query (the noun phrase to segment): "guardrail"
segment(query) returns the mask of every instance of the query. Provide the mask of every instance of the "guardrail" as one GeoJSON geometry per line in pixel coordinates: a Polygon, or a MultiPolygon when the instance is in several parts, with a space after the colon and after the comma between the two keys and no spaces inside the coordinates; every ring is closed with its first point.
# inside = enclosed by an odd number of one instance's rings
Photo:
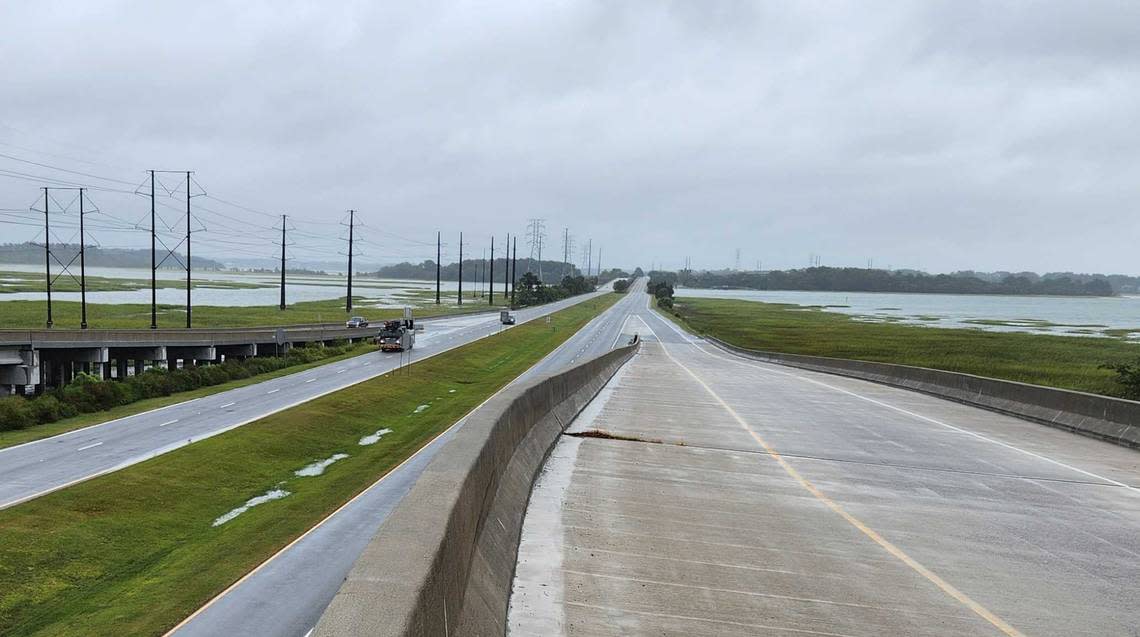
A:
{"type": "Polygon", "coordinates": [[[441,449],[365,549],[315,629],[316,637],[374,636],[505,635],[506,617],[523,518],[534,480],[562,431],[639,346],[622,347],[573,368],[503,392],[473,412],[451,440],[441,449]]]}
{"type": "Polygon", "coordinates": [[[1140,402],[1075,391],[914,366],[753,350],[739,347],[706,335],[708,341],[724,350],[760,361],[861,379],[920,392],[1104,440],[1127,447],[1140,448],[1140,402]]]}

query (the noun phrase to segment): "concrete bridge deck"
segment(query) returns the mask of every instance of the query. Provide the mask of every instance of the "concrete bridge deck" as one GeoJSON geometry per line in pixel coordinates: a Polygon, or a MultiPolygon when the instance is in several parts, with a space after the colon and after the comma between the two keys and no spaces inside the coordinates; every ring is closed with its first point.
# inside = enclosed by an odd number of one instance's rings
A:
{"type": "Polygon", "coordinates": [[[696,341],[646,309],[625,326],[645,337],[642,349],[560,439],[535,488],[525,520],[509,617],[511,635],[1137,635],[1140,622],[1140,455],[1136,451],[920,394],[855,380],[748,361],[696,341]],[[604,431],[609,438],[577,437],[582,431],[604,431]]]}

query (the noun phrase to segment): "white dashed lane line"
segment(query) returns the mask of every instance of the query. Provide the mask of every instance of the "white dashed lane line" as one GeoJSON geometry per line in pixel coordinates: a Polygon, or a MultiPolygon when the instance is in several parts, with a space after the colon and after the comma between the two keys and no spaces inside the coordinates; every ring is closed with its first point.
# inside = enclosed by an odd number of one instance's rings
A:
{"type": "Polygon", "coordinates": [[[95,443],[78,448],[77,451],[83,451],[97,447],[102,445],[104,443],[101,441],[95,443]]]}

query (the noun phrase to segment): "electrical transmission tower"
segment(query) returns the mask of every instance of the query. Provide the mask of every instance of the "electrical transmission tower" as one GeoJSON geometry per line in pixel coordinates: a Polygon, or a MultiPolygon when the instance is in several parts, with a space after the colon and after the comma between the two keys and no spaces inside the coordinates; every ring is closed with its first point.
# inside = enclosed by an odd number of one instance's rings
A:
{"type": "Polygon", "coordinates": [[[739,247],[735,251],[735,260],[734,271],[740,271],[741,267],[741,251],[739,247]]]}
{"type": "Polygon", "coordinates": [[[542,250],[545,237],[545,219],[539,218],[533,218],[529,220],[527,228],[531,262],[533,263],[537,255],[537,271],[539,281],[543,281],[542,264],[542,250]]]}
{"type": "Polygon", "coordinates": [[[567,275],[567,270],[569,265],[569,261],[571,249],[571,241],[568,228],[564,228],[563,247],[563,259],[562,274],[561,278],[565,278],[567,275]]]}

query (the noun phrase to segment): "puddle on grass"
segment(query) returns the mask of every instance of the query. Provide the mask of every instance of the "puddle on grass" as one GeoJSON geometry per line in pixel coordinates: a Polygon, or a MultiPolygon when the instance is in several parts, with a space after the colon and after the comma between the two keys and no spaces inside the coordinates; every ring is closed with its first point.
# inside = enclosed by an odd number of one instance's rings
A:
{"type": "Polygon", "coordinates": [[[309,477],[321,475],[329,466],[338,461],[349,457],[349,454],[338,453],[326,459],[312,463],[294,472],[294,475],[301,477],[309,477]]]}
{"type": "Polygon", "coordinates": [[[290,492],[279,488],[274,488],[259,496],[254,497],[248,500],[242,505],[215,519],[212,524],[213,527],[217,527],[230,521],[252,508],[271,501],[280,499],[290,495],[290,492]]]}
{"type": "Polygon", "coordinates": [[[392,432],[392,429],[388,428],[384,428],[377,431],[373,434],[362,437],[359,441],[357,445],[364,446],[375,444],[385,435],[392,432]]]}
{"type": "Polygon", "coordinates": [[[417,407],[416,408],[413,413],[417,414],[421,413],[430,407],[430,405],[428,404],[422,404],[417,407]]]}

